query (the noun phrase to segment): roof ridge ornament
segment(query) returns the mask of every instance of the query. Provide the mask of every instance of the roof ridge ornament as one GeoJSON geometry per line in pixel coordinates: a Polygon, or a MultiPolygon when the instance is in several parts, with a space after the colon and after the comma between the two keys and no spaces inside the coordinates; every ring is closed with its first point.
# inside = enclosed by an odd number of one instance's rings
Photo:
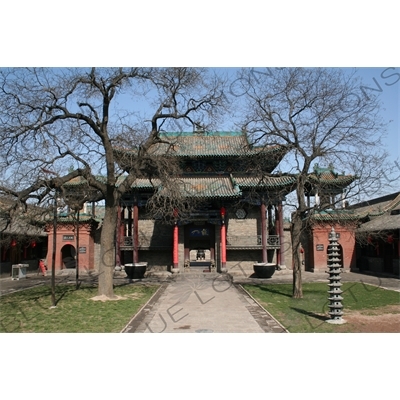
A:
{"type": "Polygon", "coordinates": [[[206,130],[205,131],[205,126],[203,125],[199,122],[195,122],[193,126],[193,133],[195,133],[200,135],[205,134],[206,130]]]}

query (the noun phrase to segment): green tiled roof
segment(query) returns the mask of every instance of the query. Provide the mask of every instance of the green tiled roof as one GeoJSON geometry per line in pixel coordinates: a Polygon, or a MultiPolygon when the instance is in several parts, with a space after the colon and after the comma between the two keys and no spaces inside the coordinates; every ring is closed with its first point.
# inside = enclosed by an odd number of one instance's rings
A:
{"type": "Polygon", "coordinates": [[[348,185],[353,182],[356,178],[356,176],[350,175],[344,175],[334,174],[331,172],[325,172],[319,175],[311,174],[309,175],[308,180],[312,183],[316,183],[325,185],[329,186],[340,187],[344,187],[348,185]]]}
{"type": "MultiPolygon", "coordinates": [[[[240,189],[236,186],[228,176],[218,177],[189,177],[179,178],[179,182],[182,192],[186,197],[205,198],[233,198],[241,195],[240,189]]],[[[132,188],[139,189],[150,189],[160,187],[160,181],[153,181],[153,186],[148,179],[137,179],[132,186],[132,188]]]]}
{"type": "MultiPolygon", "coordinates": [[[[261,178],[248,176],[224,175],[215,176],[198,176],[194,177],[186,176],[178,178],[181,183],[182,189],[186,196],[191,197],[218,198],[231,198],[241,196],[241,189],[265,189],[288,188],[296,182],[295,177],[283,176],[261,178]]],[[[131,187],[138,190],[151,190],[160,187],[161,183],[159,179],[155,179],[151,183],[149,179],[142,178],[135,180],[131,187]]],[[[118,179],[117,184],[121,184],[125,178],[123,176],[118,179]]]]}
{"type": "Polygon", "coordinates": [[[271,176],[262,178],[249,176],[235,176],[234,174],[233,178],[236,183],[242,188],[280,188],[290,186],[296,183],[296,177],[286,176],[277,176],[275,177],[271,176]]]}
{"type": "Polygon", "coordinates": [[[318,221],[345,221],[343,220],[349,221],[354,220],[354,221],[359,219],[359,215],[357,214],[352,210],[345,210],[340,209],[336,210],[328,210],[317,212],[312,215],[312,219],[318,221]]]}
{"type": "MultiPolygon", "coordinates": [[[[149,179],[136,179],[132,185],[131,187],[137,189],[151,189],[156,188],[160,185],[160,181],[158,180],[153,180],[151,183],[149,179]]],[[[122,179],[121,182],[122,184],[122,179]]]]}
{"type": "MultiPolygon", "coordinates": [[[[296,182],[296,178],[287,176],[262,178],[238,176],[223,176],[199,177],[195,177],[186,177],[180,178],[182,189],[187,197],[222,198],[231,198],[241,196],[241,189],[261,189],[288,188],[296,182]]],[[[140,189],[152,189],[153,187],[149,181],[145,179],[137,179],[131,188],[140,189]]],[[[156,187],[161,183],[158,181],[153,181],[154,187],[156,187]]]]}
{"type": "Polygon", "coordinates": [[[161,143],[153,147],[153,153],[155,155],[168,153],[176,157],[215,157],[244,156],[250,156],[261,152],[274,153],[278,156],[284,156],[284,149],[282,146],[260,147],[254,147],[250,146],[246,134],[241,132],[205,132],[201,133],[191,132],[185,133],[162,133],[160,138],[166,140],[171,144],[161,143]]]}
{"type": "Polygon", "coordinates": [[[239,188],[233,184],[232,180],[228,177],[204,177],[200,178],[196,177],[197,178],[186,178],[182,179],[182,183],[184,192],[187,197],[216,198],[232,198],[239,197],[241,193],[239,188]]]}
{"type": "Polygon", "coordinates": [[[314,167],[314,171],[308,177],[309,184],[313,185],[314,184],[322,185],[324,187],[344,188],[358,178],[353,175],[345,175],[345,173],[340,174],[335,171],[332,165],[328,165],[330,166],[326,168],[319,167],[317,163],[314,167]]]}
{"type": "MultiPolygon", "coordinates": [[[[62,213],[57,216],[57,223],[75,223],[76,221],[75,217],[72,214],[62,213]]],[[[101,220],[97,217],[93,217],[92,215],[86,213],[80,213],[79,216],[79,223],[100,221],[101,220]]],[[[46,221],[50,222],[54,219],[50,218],[46,221]]]]}

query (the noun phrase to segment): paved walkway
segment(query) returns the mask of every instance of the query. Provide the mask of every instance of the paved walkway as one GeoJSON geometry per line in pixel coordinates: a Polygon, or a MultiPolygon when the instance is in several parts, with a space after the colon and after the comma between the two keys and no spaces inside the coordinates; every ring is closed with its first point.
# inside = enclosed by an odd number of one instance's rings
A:
{"type": "Polygon", "coordinates": [[[225,274],[214,274],[190,273],[178,275],[171,283],[164,283],[158,292],[139,314],[132,319],[122,332],[129,333],[232,333],[282,333],[287,331],[262,308],[239,286],[235,284],[230,276],[225,274]]]}

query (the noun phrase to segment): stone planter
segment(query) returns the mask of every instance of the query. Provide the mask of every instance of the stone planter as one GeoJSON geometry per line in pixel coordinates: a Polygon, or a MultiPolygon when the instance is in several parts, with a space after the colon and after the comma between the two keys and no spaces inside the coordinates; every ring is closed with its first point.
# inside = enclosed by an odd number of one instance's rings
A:
{"type": "Polygon", "coordinates": [[[268,263],[257,263],[252,265],[255,273],[258,278],[271,278],[274,273],[276,269],[276,264],[268,263]]]}
{"type": "Polygon", "coordinates": [[[126,273],[128,278],[133,279],[143,279],[146,271],[147,266],[147,262],[138,262],[140,263],[125,264],[125,268],[124,269],[126,273]]]}

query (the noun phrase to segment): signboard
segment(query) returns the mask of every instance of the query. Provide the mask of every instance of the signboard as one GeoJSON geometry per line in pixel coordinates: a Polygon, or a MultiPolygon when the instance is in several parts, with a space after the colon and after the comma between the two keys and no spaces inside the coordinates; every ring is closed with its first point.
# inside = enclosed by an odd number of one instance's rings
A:
{"type": "Polygon", "coordinates": [[[79,253],[86,253],[86,247],[79,247],[79,253]]]}
{"type": "Polygon", "coordinates": [[[324,251],[324,245],[322,244],[316,244],[316,250],[319,251],[324,251]]]}
{"type": "Polygon", "coordinates": [[[74,235],[63,235],[63,241],[73,241],[74,239],[74,235]]]}
{"type": "Polygon", "coordinates": [[[193,237],[200,237],[209,236],[209,229],[205,228],[192,228],[190,231],[190,236],[193,237]]]}

